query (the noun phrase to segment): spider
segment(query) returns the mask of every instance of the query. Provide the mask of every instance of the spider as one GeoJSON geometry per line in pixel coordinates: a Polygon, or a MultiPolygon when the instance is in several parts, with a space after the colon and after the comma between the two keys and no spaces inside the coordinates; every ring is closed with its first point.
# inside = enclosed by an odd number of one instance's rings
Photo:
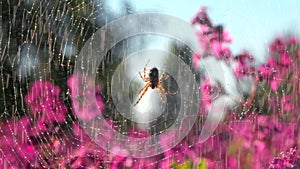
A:
{"type": "Polygon", "coordinates": [[[140,71],[139,74],[140,76],[144,82],[147,82],[147,84],[142,87],[137,94],[138,95],[140,95],[139,99],[136,102],[134,106],[135,106],[139,103],[142,98],[146,93],[150,86],[153,89],[157,88],[157,90],[159,94],[162,101],[164,102],[164,100],[161,91],[165,92],[164,93],[169,95],[172,96],[176,95],[177,92],[173,93],[169,93],[161,84],[163,80],[166,80],[170,77],[167,75],[165,75],[166,66],[161,76],[159,76],[159,72],[157,68],[155,67],[154,67],[151,69],[149,74],[147,78],[146,75],[146,67],[150,60],[149,60],[145,66],[144,68],[144,72],[143,77],[140,71]]]}

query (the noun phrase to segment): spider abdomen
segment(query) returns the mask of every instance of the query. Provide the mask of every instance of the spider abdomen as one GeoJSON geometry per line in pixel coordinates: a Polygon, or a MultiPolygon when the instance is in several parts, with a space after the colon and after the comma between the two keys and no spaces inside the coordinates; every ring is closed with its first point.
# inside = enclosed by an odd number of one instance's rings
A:
{"type": "Polygon", "coordinates": [[[157,87],[159,82],[159,74],[158,69],[154,67],[154,68],[151,69],[149,75],[150,80],[151,84],[151,88],[153,89],[157,87]]]}

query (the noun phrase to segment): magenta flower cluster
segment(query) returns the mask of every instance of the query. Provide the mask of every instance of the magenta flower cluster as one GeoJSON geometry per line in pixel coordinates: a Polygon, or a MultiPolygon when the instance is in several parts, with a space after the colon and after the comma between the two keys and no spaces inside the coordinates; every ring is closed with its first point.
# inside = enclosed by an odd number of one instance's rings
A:
{"type": "Polygon", "coordinates": [[[62,123],[65,121],[65,117],[67,112],[67,108],[60,98],[59,97],[60,92],[60,88],[57,86],[52,85],[52,83],[47,81],[35,81],[29,91],[25,98],[25,102],[26,102],[30,110],[31,116],[38,122],[35,124],[40,125],[36,128],[43,130],[47,130],[45,125],[50,124],[54,122],[62,123]]]}
{"type": "MultiPolygon", "coordinates": [[[[220,131],[215,131],[216,135],[225,135],[227,139],[219,139],[219,142],[223,142],[226,148],[219,148],[221,152],[216,151],[218,144],[214,144],[216,149],[208,154],[201,157],[214,162],[212,168],[299,168],[299,157],[290,152],[287,156],[286,152],[285,157],[273,158],[281,152],[285,152],[292,149],[295,153],[298,149],[300,139],[298,135],[299,131],[298,127],[299,123],[299,95],[300,91],[299,84],[299,68],[300,51],[298,39],[294,36],[286,37],[280,36],[270,43],[268,50],[269,55],[266,63],[257,66],[254,62],[255,60],[249,51],[243,51],[239,54],[233,55],[228,45],[232,40],[222,26],[213,24],[207,14],[207,9],[203,6],[191,22],[198,30],[196,34],[203,52],[193,54],[193,64],[197,69],[200,59],[207,57],[214,57],[218,60],[224,61],[232,70],[234,76],[238,84],[246,78],[251,81],[251,86],[246,98],[237,101],[241,108],[235,109],[229,109],[226,119],[227,123],[220,125],[220,131]],[[217,152],[219,157],[211,155],[217,152]],[[215,161],[221,162],[221,166],[215,161]]],[[[205,77],[200,88],[202,96],[202,100],[200,104],[200,110],[206,109],[211,103],[213,98],[212,91],[216,86],[212,82],[208,83],[211,79],[205,77]]]]}
{"type": "Polygon", "coordinates": [[[81,85],[84,82],[88,84],[89,84],[90,79],[85,79],[82,74],[77,72],[70,76],[68,80],[68,85],[70,89],[70,93],[72,97],[72,107],[74,111],[77,118],[84,121],[88,121],[95,118],[99,115],[101,115],[104,108],[104,104],[102,100],[100,88],[98,86],[94,87],[85,86],[81,85]]]}
{"type": "Polygon", "coordinates": [[[290,148],[290,150],[286,152],[281,152],[279,156],[274,159],[271,164],[270,169],[285,168],[295,168],[299,167],[300,163],[300,152],[295,149],[297,148],[290,148]]]}

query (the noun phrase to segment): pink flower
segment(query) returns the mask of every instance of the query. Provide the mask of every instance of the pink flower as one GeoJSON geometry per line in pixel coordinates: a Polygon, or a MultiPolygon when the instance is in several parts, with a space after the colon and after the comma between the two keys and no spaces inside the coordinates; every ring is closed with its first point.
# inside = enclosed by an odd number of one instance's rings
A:
{"type": "Polygon", "coordinates": [[[38,120],[32,128],[32,136],[38,136],[38,135],[47,131],[48,131],[48,127],[47,126],[45,122],[44,124],[44,120],[38,120]]]}
{"type": "Polygon", "coordinates": [[[53,158],[48,159],[49,163],[53,165],[51,168],[76,168],[80,167],[85,168],[99,168],[101,161],[104,160],[107,153],[90,139],[90,138],[86,133],[80,126],[78,123],[74,123],[73,126],[72,131],[64,131],[64,133],[61,137],[57,138],[58,137],[53,137],[51,146],[47,148],[47,152],[51,151],[53,157],[60,157],[57,159],[51,159],[53,158]]]}
{"type": "MultiPolygon", "coordinates": [[[[204,52],[204,56],[210,55],[214,55],[218,60],[222,59],[229,63],[228,59],[229,60],[231,56],[231,52],[229,48],[224,46],[224,43],[231,43],[232,41],[231,37],[230,37],[228,32],[223,30],[223,26],[222,25],[218,25],[214,26],[210,21],[207,16],[206,12],[206,8],[205,7],[200,9],[195,18],[193,19],[192,24],[195,25],[196,23],[200,24],[199,27],[199,31],[195,33],[197,37],[200,45],[204,52]]],[[[195,63],[194,60],[200,57],[196,55],[194,55],[193,58],[193,62],[195,65],[193,66],[198,66],[196,61],[195,63]]]]}
{"type": "Polygon", "coordinates": [[[273,159],[269,168],[271,169],[288,168],[292,168],[299,167],[300,165],[299,166],[300,155],[299,150],[298,150],[295,148],[290,148],[290,150],[286,152],[281,152],[279,156],[280,157],[276,157],[273,159]]]}
{"type": "Polygon", "coordinates": [[[51,82],[45,81],[40,81],[38,80],[34,82],[30,89],[28,94],[25,96],[25,100],[27,104],[30,104],[34,102],[40,98],[41,97],[43,97],[51,99],[51,97],[55,97],[59,95],[60,91],[60,90],[57,86],[53,86],[51,82]]]}
{"type": "Polygon", "coordinates": [[[36,163],[38,160],[39,152],[33,144],[29,138],[31,133],[30,128],[30,119],[27,117],[23,117],[20,119],[12,119],[4,123],[0,124],[0,129],[1,127],[0,134],[1,134],[0,141],[0,167],[8,166],[15,166],[19,168],[23,168],[38,167],[36,163]],[[2,158],[4,163],[1,165],[2,158]],[[4,154],[4,156],[1,155],[4,154]]]}
{"type": "Polygon", "coordinates": [[[192,24],[194,25],[198,23],[198,24],[205,25],[209,27],[212,27],[212,25],[209,18],[208,17],[206,12],[207,8],[205,7],[201,7],[203,8],[200,8],[196,15],[192,20],[192,24]]]}
{"type": "Polygon", "coordinates": [[[199,61],[201,57],[201,55],[200,54],[196,52],[195,54],[194,52],[192,59],[193,65],[196,69],[199,65],[199,61]]]}
{"type": "Polygon", "coordinates": [[[268,67],[264,65],[260,65],[258,68],[259,76],[260,74],[263,78],[267,78],[272,75],[273,71],[268,67]]]}
{"type": "Polygon", "coordinates": [[[251,73],[251,69],[248,65],[240,63],[238,63],[236,67],[234,69],[234,74],[237,78],[247,76],[245,75],[250,75],[251,73]]]}
{"type": "Polygon", "coordinates": [[[292,60],[288,53],[284,52],[284,53],[280,55],[280,64],[284,66],[289,66],[292,62],[292,60]]]}
{"type": "Polygon", "coordinates": [[[223,26],[222,25],[218,25],[214,27],[211,30],[211,34],[206,34],[209,35],[211,43],[212,42],[217,41],[223,43],[230,43],[232,42],[232,38],[230,36],[229,32],[223,30],[223,26]]]}
{"type": "Polygon", "coordinates": [[[28,94],[25,97],[25,101],[28,105],[31,111],[30,111],[32,115],[41,120],[45,123],[49,124],[50,123],[56,122],[60,123],[64,122],[66,113],[67,113],[67,108],[63,103],[59,97],[60,90],[58,86],[53,86],[50,82],[44,81],[35,81],[30,89],[28,94]]]}
{"type": "Polygon", "coordinates": [[[294,104],[292,102],[291,95],[286,95],[282,97],[281,100],[281,104],[283,108],[283,110],[288,112],[293,110],[294,108],[294,104]]]}
{"type": "Polygon", "coordinates": [[[224,31],[222,35],[222,38],[223,42],[228,43],[232,43],[233,41],[233,40],[230,35],[228,31],[224,31]]]}
{"type": "Polygon", "coordinates": [[[211,53],[217,57],[217,58],[221,58],[221,56],[220,56],[222,52],[224,47],[223,43],[222,43],[218,41],[214,41],[213,43],[212,41],[210,48],[211,46],[211,53]]]}
{"type": "Polygon", "coordinates": [[[284,37],[279,36],[281,37],[279,37],[272,42],[269,46],[269,52],[272,53],[281,53],[285,52],[286,48],[284,39],[282,38],[284,37]]]}
{"type": "Polygon", "coordinates": [[[267,61],[267,65],[272,68],[274,68],[278,67],[278,63],[277,59],[273,56],[270,56],[267,61]]]}
{"type": "Polygon", "coordinates": [[[211,42],[210,41],[209,37],[204,35],[203,36],[203,31],[204,33],[207,29],[207,27],[201,26],[200,28],[201,30],[196,32],[195,34],[198,40],[200,46],[203,51],[206,51],[209,47],[211,42]]]}
{"type": "Polygon", "coordinates": [[[234,73],[237,78],[246,76],[251,75],[252,75],[254,71],[254,67],[249,64],[254,61],[254,59],[250,54],[250,53],[246,51],[242,53],[236,56],[236,57],[233,59],[237,61],[237,65],[234,69],[234,73]]]}
{"type": "Polygon", "coordinates": [[[146,158],[136,159],[134,165],[133,164],[132,169],[138,169],[142,168],[145,169],[149,169],[158,168],[158,167],[157,163],[161,160],[153,157],[150,158],[146,158]]]}
{"type": "Polygon", "coordinates": [[[167,158],[163,158],[159,163],[159,167],[162,169],[171,169],[171,163],[172,161],[170,157],[165,157],[167,158]]]}
{"type": "MultiPolygon", "coordinates": [[[[297,115],[295,103],[299,100],[300,93],[298,82],[299,76],[298,63],[296,58],[300,59],[300,53],[298,39],[294,37],[285,38],[281,36],[272,41],[269,47],[269,57],[267,63],[256,67],[250,64],[255,60],[247,51],[232,59],[230,50],[225,43],[230,43],[231,39],[226,31],[224,31],[222,25],[205,24],[208,19],[205,9],[200,11],[194,19],[192,24],[199,24],[198,31],[196,35],[203,50],[201,57],[215,56],[217,59],[230,60],[229,63],[233,60],[238,61],[234,71],[235,77],[241,77],[251,75],[257,78],[253,80],[265,80],[273,92],[266,92],[261,101],[259,95],[254,97],[258,102],[260,107],[253,107],[263,111],[259,114],[253,111],[254,118],[243,117],[244,120],[233,123],[226,126],[231,130],[219,131],[226,136],[224,140],[220,139],[217,133],[204,143],[200,144],[196,142],[194,151],[177,147],[165,152],[164,155],[174,157],[174,150],[183,150],[185,156],[190,158],[199,151],[201,151],[200,155],[203,155],[206,160],[214,162],[218,161],[220,163],[226,160],[226,164],[222,167],[216,164],[214,167],[225,168],[239,168],[248,167],[256,169],[263,168],[268,168],[269,162],[273,157],[273,154],[282,151],[299,144],[298,127],[299,119],[297,115]],[[268,105],[263,105],[266,99],[268,105]],[[288,114],[281,112],[290,112],[288,114]],[[288,85],[287,89],[283,88],[288,85]]],[[[199,108],[200,112],[208,108],[212,101],[213,86],[206,80],[200,87],[202,98],[199,108]]],[[[289,155],[285,155],[281,158],[276,158],[272,168],[297,168],[300,164],[300,158],[295,161],[287,160],[289,155]]],[[[234,115],[230,115],[226,118],[226,122],[230,121],[234,115]]],[[[193,56],[193,60],[197,60],[197,56],[193,56]]]]}
{"type": "Polygon", "coordinates": [[[244,51],[244,52],[237,55],[234,59],[235,60],[239,63],[243,64],[247,64],[247,62],[250,62],[248,61],[252,62],[254,61],[254,57],[247,51],[244,51]]]}
{"type": "Polygon", "coordinates": [[[284,71],[280,65],[278,63],[275,57],[269,57],[266,65],[261,65],[258,67],[258,71],[257,71],[259,75],[260,76],[269,83],[270,86],[273,91],[277,91],[279,86],[282,81],[282,75],[284,72],[284,71]]]}
{"type": "Polygon", "coordinates": [[[275,75],[273,78],[272,80],[271,78],[270,84],[271,88],[273,91],[277,91],[279,86],[281,82],[279,75],[275,75]]]}
{"type": "Polygon", "coordinates": [[[298,45],[298,39],[296,37],[292,36],[288,38],[287,43],[287,44],[298,45]]]}
{"type": "Polygon", "coordinates": [[[217,60],[221,60],[221,59],[227,62],[228,62],[230,58],[231,59],[232,55],[231,57],[231,50],[227,47],[221,42],[217,41],[213,41],[212,43],[211,41],[211,46],[209,47],[211,47],[210,51],[211,49],[211,54],[215,56],[217,60]]]}
{"type": "Polygon", "coordinates": [[[131,158],[126,158],[125,162],[124,163],[125,166],[128,167],[132,167],[133,165],[133,159],[131,158]]]}
{"type": "Polygon", "coordinates": [[[88,121],[93,119],[100,115],[101,115],[105,105],[104,106],[103,100],[101,95],[101,91],[99,87],[89,87],[89,79],[86,80],[87,86],[87,87],[82,86],[84,81],[83,82],[84,78],[83,75],[79,73],[75,73],[75,74],[71,76],[68,80],[68,85],[70,88],[72,99],[72,105],[73,111],[79,120],[88,121]]]}
{"type": "Polygon", "coordinates": [[[206,109],[209,109],[211,105],[212,100],[211,96],[212,86],[210,81],[209,78],[205,78],[204,82],[202,83],[200,87],[201,97],[202,99],[201,100],[206,109]]]}

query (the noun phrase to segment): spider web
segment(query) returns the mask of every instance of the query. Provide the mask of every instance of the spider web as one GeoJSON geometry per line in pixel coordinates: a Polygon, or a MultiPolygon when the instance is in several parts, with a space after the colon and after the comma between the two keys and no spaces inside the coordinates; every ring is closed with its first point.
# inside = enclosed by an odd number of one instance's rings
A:
{"type": "MultiPolygon", "coordinates": [[[[1,165],[17,167],[47,167],[65,162],[71,165],[75,159],[71,155],[64,158],[64,162],[55,160],[61,158],[64,152],[72,151],[75,155],[82,149],[92,149],[94,143],[82,144],[86,136],[80,129],[78,125],[78,118],[72,114],[72,101],[70,96],[71,92],[67,82],[74,69],[77,55],[87,40],[93,36],[96,31],[107,23],[125,15],[134,13],[132,5],[127,0],[119,4],[117,10],[112,9],[108,1],[95,0],[95,1],[84,0],[56,1],[38,0],[12,1],[1,1],[2,10],[1,21],[0,80],[0,96],[1,138],[0,149],[1,165]],[[39,124],[40,119],[52,117],[42,117],[41,112],[32,113],[35,111],[30,105],[30,94],[36,92],[47,99],[51,99],[52,111],[63,111],[67,108],[64,121],[47,124],[44,120],[42,125],[39,124]],[[49,157],[48,161],[43,157],[49,157]],[[2,148],[5,144],[6,148],[2,148]],[[6,159],[5,163],[2,159],[6,159]]],[[[149,35],[145,36],[137,36],[126,39],[116,44],[107,54],[98,69],[96,84],[101,86],[101,96],[104,103],[108,104],[103,114],[119,132],[128,131],[131,124],[130,120],[120,116],[118,112],[114,111],[109,93],[109,79],[118,63],[124,59],[124,55],[129,55],[137,51],[159,47],[164,50],[172,50],[184,59],[186,63],[191,64],[190,60],[192,52],[188,47],[168,38],[149,35]],[[149,41],[160,43],[154,46],[148,45],[149,41]]],[[[176,114],[161,115],[159,119],[147,126],[148,130],[154,135],[162,132],[171,125],[178,115],[176,114]]],[[[106,157],[109,153],[96,150],[90,152],[86,150],[87,156],[95,161],[99,161],[98,166],[105,166],[115,159],[106,157]]],[[[176,90],[176,85],[172,77],[164,83],[170,90],[176,90]]],[[[155,162],[152,162],[148,165],[155,165],[163,159],[157,158],[155,162]]],[[[54,117],[54,121],[59,121],[59,117],[54,117]]],[[[36,104],[41,104],[40,99],[36,104]]],[[[162,158],[170,158],[166,156],[162,158]]]]}
{"type": "MultiPolygon", "coordinates": [[[[57,140],[63,147],[71,143],[74,149],[81,144],[81,139],[73,134],[72,130],[76,124],[76,118],[71,113],[67,113],[64,122],[47,127],[47,131],[38,132],[42,127],[33,128],[39,117],[30,114],[31,110],[25,102],[26,95],[31,92],[30,89],[35,81],[48,81],[60,88],[59,95],[57,99],[68,107],[68,112],[72,112],[67,82],[68,77],[72,74],[76,55],[88,38],[100,27],[112,20],[132,12],[129,3],[125,1],[120,5],[122,11],[117,13],[111,10],[105,1],[55,1],[33,0],[17,1],[1,1],[1,40],[0,61],[1,80],[0,84],[1,90],[0,108],[1,124],[1,165],[19,167],[27,165],[49,167],[51,161],[46,161],[40,155],[45,155],[51,159],[57,158],[53,155],[55,151],[47,146],[53,145],[57,140]],[[36,147],[33,155],[26,152],[28,147],[27,143],[36,147]],[[37,136],[29,133],[28,128],[34,132],[40,133],[37,136]],[[41,164],[34,164],[37,160],[41,164]],[[4,148],[5,144],[8,149],[4,148]]],[[[41,95],[49,96],[42,92],[41,95]]],[[[68,156],[67,161],[72,159],[68,156]]],[[[39,87],[44,87],[43,84],[39,87]]]]}
{"type": "MultiPolygon", "coordinates": [[[[137,13],[135,6],[128,1],[117,2],[106,0],[69,0],[63,1],[55,0],[3,0],[1,1],[0,52],[0,165],[6,168],[12,167],[19,168],[55,168],[59,166],[72,168],[89,167],[93,166],[106,168],[121,161],[127,166],[132,166],[134,162],[140,166],[158,168],[161,163],[170,162],[182,163],[184,159],[180,158],[181,152],[189,152],[189,148],[195,148],[193,156],[201,157],[210,154],[212,145],[219,142],[228,137],[225,133],[213,135],[211,142],[207,147],[196,149],[193,144],[200,134],[207,112],[196,118],[196,123],[189,123],[194,116],[185,119],[189,125],[179,126],[183,128],[196,127],[185,138],[185,142],[180,142],[170,149],[170,144],[174,142],[171,131],[167,131],[176,123],[176,119],[186,114],[179,112],[186,106],[179,104],[190,102],[184,97],[180,97],[185,91],[179,88],[178,77],[185,80],[185,74],[180,74],[182,67],[172,67],[174,58],[164,59],[154,59],[160,56],[149,56],[148,51],[152,50],[150,54],[172,53],[190,67],[197,85],[201,84],[204,77],[210,73],[204,69],[196,70],[192,68],[192,56],[194,52],[189,46],[179,39],[161,35],[135,35],[118,42],[105,54],[104,58],[96,69],[95,86],[99,88],[89,90],[89,80],[85,73],[81,75],[74,71],[80,53],[88,40],[94,38],[99,41],[109,37],[97,36],[97,31],[108,24],[124,16],[137,13]],[[164,68],[161,63],[166,63],[166,71],[170,78],[162,83],[169,92],[179,91],[175,97],[163,96],[169,104],[165,106],[161,101],[157,91],[150,89],[138,105],[149,107],[143,113],[136,115],[130,112],[122,112],[116,105],[116,99],[125,97],[119,92],[127,81],[122,82],[114,87],[113,80],[130,77],[129,93],[127,99],[133,105],[138,98],[135,93],[144,85],[137,72],[143,72],[143,67],[150,57],[150,63],[147,67],[147,76],[150,69],[158,66],[159,72],[163,72],[164,68]],[[154,137],[165,134],[162,140],[150,140],[153,146],[158,142],[162,143],[160,154],[139,163],[136,158],[123,158],[129,156],[127,151],[123,149],[121,145],[117,145],[108,151],[94,142],[97,138],[106,144],[121,139],[108,132],[111,127],[116,132],[136,138],[143,138],[150,135],[154,137]],[[84,120],[99,119],[97,115],[88,113],[99,109],[107,123],[93,125],[89,128],[83,128],[86,124],[84,120]],[[71,88],[76,79],[84,84],[76,88],[71,88]],[[87,134],[86,130],[98,134],[96,139],[87,134]],[[126,63],[131,57],[139,61],[131,61],[126,68],[126,63]],[[82,91],[88,92],[77,96],[76,92],[82,91]],[[117,77],[120,64],[123,69],[117,77]],[[117,94],[113,95],[114,90],[117,94]]],[[[278,112],[281,117],[285,118],[281,97],[285,98],[290,93],[297,93],[284,86],[280,86],[278,91],[273,92],[267,84],[259,84],[254,90],[258,91],[250,105],[241,105],[233,108],[232,113],[237,123],[244,118],[274,111],[278,112]],[[267,107],[271,96],[273,100],[272,107],[267,107]]],[[[226,84],[220,84],[217,78],[210,92],[214,100],[221,105],[225,100],[219,99],[224,95],[237,102],[241,99],[245,101],[252,97],[252,79],[246,79],[238,81],[226,81],[226,84]]],[[[121,140],[131,149],[148,149],[143,144],[139,145],[121,140]]],[[[126,22],[126,27],[133,29],[145,29],[137,23],[126,22]]],[[[220,120],[220,115],[214,114],[210,117],[220,120]]],[[[83,70],[89,70],[93,68],[81,66],[83,70]]],[[[216,70],[218,66],[206,68],[216,70]]],[[[282,77],[282,81],[289,77],[282,77]]],[[[93,60],[85,59],[93,63],[93,60]]],[[[165,27],[168,28],[167,20],[165,27]]],[[[215,107],[221,109],[225,107],[215,107]]]]}

